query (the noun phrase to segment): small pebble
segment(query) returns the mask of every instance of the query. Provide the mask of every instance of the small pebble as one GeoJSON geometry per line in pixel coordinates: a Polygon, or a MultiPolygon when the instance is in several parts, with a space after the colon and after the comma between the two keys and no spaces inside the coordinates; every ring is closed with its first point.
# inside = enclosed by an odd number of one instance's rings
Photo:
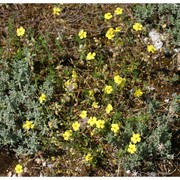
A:
{"type": "Polygon", "coordinates": [[[7,175],[7,177],[11,177],[12,176],[12,172],[10,170],[7,175]]]}
{"type": "Polygon", "coordinates": [[[13,177],[17,177],[15,172],[12,176],[13,177]]]}
{"type": "Polygon", "coordinates": [[[28,168],[26,166],[24,169],[25,174],[27,171],[28,173],[28,168]]]}
{"type": "Polygon", "coordinates": [[[127,170],[126,173],[129,174],[131,173],[130,170],[127,170]]]}
{"type": "Polygon", "coordinates": [[[43,167],[45,167],[47,163],[45,161],[42,163],[43,167]]]}
{"type": "Polygon", "coordinates": [[[41,164],[42,162],[43,161],[39,158],[36,158],[35,160],[37,164],[41,164]]]}

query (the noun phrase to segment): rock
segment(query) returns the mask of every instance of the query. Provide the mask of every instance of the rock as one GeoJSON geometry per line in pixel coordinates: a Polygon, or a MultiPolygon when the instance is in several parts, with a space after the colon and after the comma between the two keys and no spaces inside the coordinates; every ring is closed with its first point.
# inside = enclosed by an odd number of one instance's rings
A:
{"type": "Polygon", "coordinates": [[[39,178],[40,177],[44,177],[42,173],[40,172],[39,178]]]}
{"type": "Polygon", "coordinates": [[[46,168],[47,163],[45,160],[42,164],[44,168],[45,166],[46,168]]]}
{"type": "Polygon", "coordinates": [[[26,173],[28,172],[28,168],[26,166],[24,169],[25,174],[26,173]]]}
{"type": "Polygon", "coordinates": [[[21,177],[22,177],[22,173],[21,173],[16,176],[21,177]]]}
{"type": "Polygon", "coordinates": [[[7,175],[7,177],[11,177],[12,176],[12,172],[10,170],[7,175]]]}
{"type": "Polygon", "coordinates": [[[129,174],[131,173],[130,170],[126,170],[126,173],[129,174]]]}
{"type": "Polygon", "coordinates": [[[12,176],[13,177],[17,177],[15,172],[12,176]]]}
{"type": "Polygon", "coordinates": [[[149,33],[149,37],[151,38],[153,45],[156,49],[157,50],[161,48],[162,48],[163,44],[163,42],[161,40],[161,36],[156,30],[152,29],[149,33]]]}
{"type": "Polygon", "coordinates": [[[35,161],[37,164],[41,164],[42,162],[43,161],[39,158],[36,158],[35,161]]]}

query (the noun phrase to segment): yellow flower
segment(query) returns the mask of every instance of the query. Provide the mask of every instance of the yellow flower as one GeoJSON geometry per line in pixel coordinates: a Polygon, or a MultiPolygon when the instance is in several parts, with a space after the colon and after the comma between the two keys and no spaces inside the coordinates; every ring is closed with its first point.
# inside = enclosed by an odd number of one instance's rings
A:
{"type": "Polygon", "coordinates": [[[108,12],[108,13],[105,14],[104,17],[107,21],[108,20],[112,18],[112,14],[108,12]]]}
{"type": "Polygon", "coordinates": [[[154,53],[156,50],[156,48],[152,45],[148,45],[147,47],[147,51],[150,52],[154,53]]]}
{"type": "Polygon", "coordinates": [[[106,113],[109,114],[113,109],[112,105],[110,104],[108,104],[106,108],[106,113]]]}
{"type": "Polygon", "coordinates": [[[80,123],[77,121],[73,123],[72,126],[74,131],[78,131],[80,127],[80,123]]]}
{"type": "Polygon", "coordinates": [[[121,30],[121,28],[117,27],[116,27],[114,31],[116,32],[120,32],[121,30]]]}
{"type": "Polygon", "coordinates": [[[119,7],[117,8],[116,9],[114,12],[116,15],[121,15],[123,13],[123,9],[119,7]]]}
{"type": "Polygon", "coordinates": [[[51,160],[54,161],[56,160],[55,156],[51,156],[51,160]]]}
{"type": "Polygon", "coordinates": [[[18,164],[17,164],[15,168],[15,172],[18,174],[19,174],[23,172],[23,168],[22,165],[18,164]]]}
{"type": "Polygon", "coordinates": [[[78,77],[76,71],[74,69],[72,72],[72,79],[75,81],[77,78],[78,77]]]}
{"type": "Polygon", "coordinates": [[[115,30],[113,28],[109,28],[108,31],[107,31],[105,36],[109,39],[110,39],[114,38],[115,34],[115,30]]]}
{"type": "Polygon", "coordinates": [[[136,151],[137,150],[135,145],[130,143],[128,148],[128,152],[132,154],[134,154],[136,151]]]}
{"type": "Polygon", "coordinates": [[[135,98],[136,97],[138,97],[142,96],[143,92],[142,93],[141,89],[137,89],[134,93],[135,98]]]}
{"type": "Polygon", "coordinates": [[[93,108],[98,108],[99,106],[98,107],[98,102],[93,102],[92,105],[93,108]]]}
{"type": "Polygon", "coordinates": [[[114,77],[114,81],[117,85],[121,85],[119,86],[124,87],[126,80],[127,79],[123,78],[118,75],[117,75],[115,76],[114,77]]]}
{"type": "Polygon", "coordinates": [[[69,80],[67,80],[64,84],[67,89],[67,90],[71,91],[72,90],[77,89],[78,86],[77,83],[69,80]]]}
{"type": "Polygon", "coordinates": [[[88,37],[87,36],[87,32],[83,30],[80,30],[78,34],[78,35],[80,38],[81,39],[88,37]]]}
{"type": "Polygon", "coordinates": [[[105,125],[104,126],[105,122],[104,120],[97,120],[96,123],[97,128],[102,128],[103,129],[105,125]]]}
{"type": "Polygon", "coordinates": [[[83,110],[79,116],[84,119],[85,118],[87,117],[87,111],[83,110]]]}
{"type": "Polygon", "coordinates": [[[104,92],[108,94],[111,94],[113,90],[112,86],[108,85],[106,85],[104,89],[104,92]]]}
{"type": "Polygon", "coordinates": [[[94,96],[94,91],[93,90],[89,90],[89,96],[94,96]]]}
{"type": "Polygon", "coordinates": [[[141,23],[136,23],[133,25],[133,29],[136,31],[141,31],[143,27],[141,23]]]}
{"type": "Polygon", "coordinates": [[[73,89],[77,89],[78,85],[76,82],[73,82],[70,89],[73,90],[73,89]]]}
{"type": "Polygon", "coordinates": [[[118,124],[112,124],[111,127],[111,131],[114,131],[112,132],[117,133],[119,131],[119,127],[118,124]]]}
{"type": "Polygon", "coordinates": [[[67,80],[64,84],[66,88],[69,86],[71,82],[69,81],[71,80],[67,80]]]}
{"type": "Polygon", "coordinates": [[[96,53],[95,52],[91,53],[93,52],[89,52],[87,55],[86,60],[91,60],[95,59],[96,53]]]}
{"type": "Polygon", "coordinates": [[[63,135],[64,140],[69,140],[69,139],[72,135],[72,130],[67,130],[63,133],[62,137],[63,135]]]}
{"type": "Polygon", "coordinates": [[[140,134],[134,134],[133,132],[133,136],[131,138],[131,143],[132,141],[135,145],[138,141],[139,143],[141,140],[140,134]]]}
{"type": "Polygon", "coordinates": [[[46,96],[43,92],[39,98],[40,103],[44,103],[42,102],[46,100],[46,96]]]}
{"type": "Polygon", "coordinates": [[[126,80],[126,78],[122,78],[122,81],[120,85],[122,87],[124,87],[126,80]]]}
{"type": "Polygon", "coordinates": [[[90,126],[94,126],[92,125],[96,124],[97,118],[95,117],[90,117],[88,121],[88,123],[90,126]]]}
{"type": "Polygon", "coordinates": [[[16,32],[17,32],[17,36],[23,36],[25,32],[25,29],[21,26],[22,27],[18,28],[16,32]]]}
{"type": "Polygon", "coordinates": [[[53,10],[53,14],[55,15],[59,15],[61,10],[60,8],[56,7],[54,7],[53,10]]]}
{"type": "Polygon", "coordinates": [[[92,136],[94,136],[95,132],[95,129],[93,129],[90,134],[92,136]]]}
{"type": "Polygon", "coordinates": [[[34,127],[33,121],[28,121],[28,120],[23,124],[23,128],[27,130],[35,128],[34,127]]]}
{"type": "Polygon", "coordinates": [[[85,159],[87,162],[92,161],[93,157],[92,157],[91,153],[88,153],[85,157],[85,159]]]}

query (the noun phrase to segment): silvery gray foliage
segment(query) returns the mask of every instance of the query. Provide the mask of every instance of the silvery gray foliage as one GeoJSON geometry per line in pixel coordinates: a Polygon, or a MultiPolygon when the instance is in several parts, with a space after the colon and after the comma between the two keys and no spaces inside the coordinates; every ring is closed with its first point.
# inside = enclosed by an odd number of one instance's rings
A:
{"type": "Polygon", "coordinates": [[[46,81],[38,88],[40,88],[39,92],[33,83],[32,79],[32,75],[28,65],[27,61],[21,60],[15,60],[11,63],[1,64],[3,68],[1,69],[0,74],[0,147],[8,147],[16,152],[17,155],[22,154],[31,154],[37,151],[40,147],[40,142],[43,135],[46,134],[47,126],[46,119],[46,114],[43,109],[43,105],[39,103],[39,98],[41,91],[47,95],[47,99],[50,99],[53,93],[53,88],[50,82],[46,81]],[[27,131],[22,128],[23,124],[27,120],[32,120],[36,127],[32,130],[27,131]]]}
{"type": "MultiPolygon", "coordinates": [[[[138,22],[142,22],[145,27],[146,25],[147,29],[152,29],[152,27],[155,27],[155,29],[159,29],[164,25],[166,25],[166,29],[165,27],[162,32],[170,34],[173,38],[173,39],[169,41],[174,44],[175,47],[179,47],[180,43],[180,35],[179,31],[180,27],[180,14],[179,7],[180,9],[180,4],[145,4],[141,5],[135,5],[134,7],[134,11],[136,19],[138,22]]],[[[168,41],[167,38],[166,41],[168,41]]]]}

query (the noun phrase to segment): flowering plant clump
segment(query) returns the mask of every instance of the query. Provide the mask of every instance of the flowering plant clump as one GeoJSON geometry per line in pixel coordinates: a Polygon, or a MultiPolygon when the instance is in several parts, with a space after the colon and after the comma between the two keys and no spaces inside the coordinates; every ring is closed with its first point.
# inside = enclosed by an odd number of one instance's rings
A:
{"type": "MultiPolygon", "coordinates": [[[[28,9],[25,5],[0,5],[1,18],[0,79],[0,145],[4,155],[4,150],[14,151],[19,163],[16,158],[11,158],[15,161],[14,171],[17,176],[32,176],[40,174],[44,176],[132,176],[136,171],[138,176],[154,173],[158,176],[166,173],[170,174],[176,169],[178,149],[173,145],[177,143],[177,126],[179,118],[179,104],[180,98],[178,94],[178,60],[176,65],[176,56],[178,59],[178,50],[173,56],[171,50],[177,50],[179,37],[177,31],[179,5],[174,6],[167,4],[158,5],[134,4],[130,5],[120,4],[59,4],[28,5],[28,9]],[[19,15],[14,20],[14,16],[19,15]]],[[[12,168],[7,166],[0,175],[7,174],[4,170],[12,168]]]]}
{"type": "Polygon", "coordinates": [[[131,137],[131,141],[128,148],[128,152],[131,154],[134,154],[137,150],[135,143],[136,145],[136,143],[141,141],[141,139],[140,134],[136,133],[138,134],[133,133],[133,136],[131,137]]]}
{"type": "Polygon", "coordinates": [[[24,35],[25,33],[25,29],[21,26],[22,27],[18,28],[16,32],[17,32],[17,36],[21,36],[20,37],[24,35]]]}

